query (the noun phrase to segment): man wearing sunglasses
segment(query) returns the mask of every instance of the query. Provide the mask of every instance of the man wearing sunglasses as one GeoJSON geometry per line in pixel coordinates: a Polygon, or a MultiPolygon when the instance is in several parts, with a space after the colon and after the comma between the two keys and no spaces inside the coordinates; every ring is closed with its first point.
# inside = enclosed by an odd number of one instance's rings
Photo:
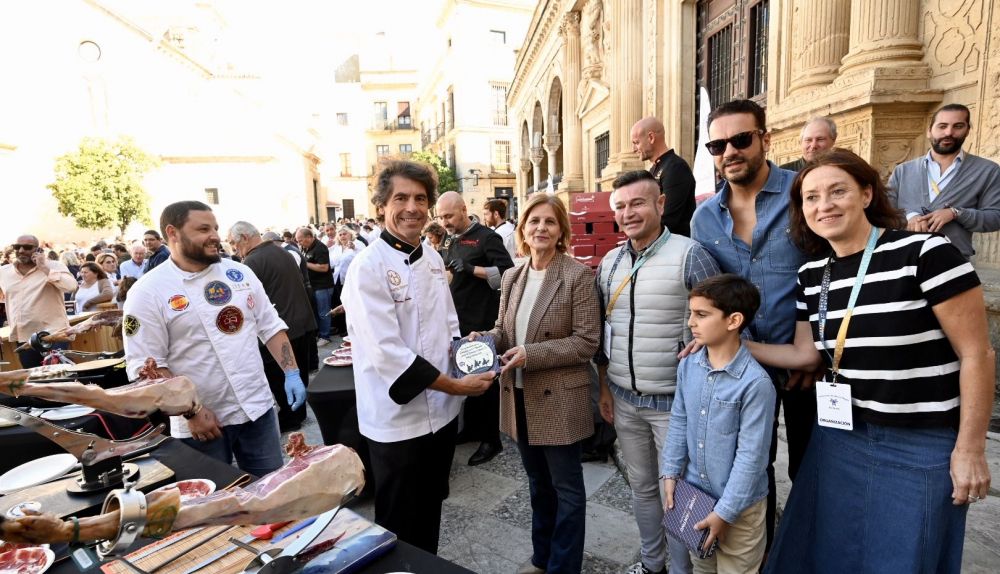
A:
{"type": "Polygon", "coordinates": [[[654,117],[647,117],[635,123],[631,129],[630,136],[634,150],[643,161],[651,161],[650,172],[658,182],[661,194],[666,198],[661,222],[671,233],[690,237],[690,222],[696,207],[695,194],[695,181],[692,171],[684,160],[665,144],[665,129],[662,123],[654,117]]]}
{"type": "MultiPolygon", "coordinates": [[[[79,286],[66,266],[57,261],[48,260],[43,249],[39,249],[39,240],[34,235],[22,235],[13,245],[16,257],[14,264],[0,268],[0,300],[4,300],[11,330],[9,340],[15,341],[20,345],[29,340],[32,334],[39,331],[54,331],[69,326],[64,300],[64,293],[74,293],[79,286]]],[[[40,367],[43,358],[36,350],[30,349],[18,353],[23,368],[40,367]]],[[[66,343],[58,345],[66,348],[66,343]]]]}
{"type": "MultiPolygon", "coordinates": [[[[806,261],[805,255],[790,241],[788,217],[789,192],[796,173],[780,168],[765,158],[770,142],[764,110],[751,100],[735,100],[717,107],[708,117],[709,142],[704,145],[714,157],[715,167],[725,180],[719,192],[704,202],[692,219],[692,238],[701,243],[714,257],[724,273],[736,273],[751,281],[760,292],[761,305],[748,330],[752,340],[771,343],[792,343],[795,330],[797,269],[806,261]]],[[[801,388],[806,377],[797,376],[791,380],[787,371],[767,370],[777,387],[780,401],[784,403],[789,456],[789,476],[793,479],[804,454],[815,417],[815,401],[810,377],[808,391],[801,388]]],[[[769,488],[767,511],[767,544],[769,549],[773,533],[776,502],[773,462],[776,456],[777,428],[773,434],[768,470],[769,488]]]]}

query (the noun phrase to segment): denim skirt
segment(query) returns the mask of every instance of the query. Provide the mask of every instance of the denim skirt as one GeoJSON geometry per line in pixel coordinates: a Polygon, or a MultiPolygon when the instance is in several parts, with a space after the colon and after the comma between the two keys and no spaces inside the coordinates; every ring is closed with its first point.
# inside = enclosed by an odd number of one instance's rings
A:
{"type": "Polygon", "coordinates": [[[766,564],[765,573],[929,573],[960,573],[967,506],[953,506],[951,496],[950,458],[958,433],[949,427],[921,428],[898,428],[855,421],[853,432],[815,426],[809,446],[783,512],[777,534],[766,564]]]}

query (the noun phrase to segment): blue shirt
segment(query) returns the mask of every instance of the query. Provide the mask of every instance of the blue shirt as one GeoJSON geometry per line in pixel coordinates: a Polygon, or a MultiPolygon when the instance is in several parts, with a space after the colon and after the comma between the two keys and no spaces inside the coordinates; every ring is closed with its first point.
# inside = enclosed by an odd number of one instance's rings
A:
{"type": "Polygon", "coordinates": [[[928,187],[929,201],[933,202],[939,191],[943,191],[954,177],[964,159],[965,153],[963,149],[958,155],[948,168],[941,174],[941,167],[933,158],[930,151],[923,159],[927,170],[928,180],[928,187]],[[935,183],[937,186],[937,192],[934,188],[935,183]]]}
{"type": "Polygon", "coordinates": [[[121,276],[124,277],[129,276],[138,279],[143,275],[143,264],[137,264],[131,259],[124,262],[119,266],[121,276]]]}
{"type": "Polygon", "coordinates": [[[752,247],[733,234],[734,223],[728,205],[730,189],[727,181],[720,192],[703,203],[695,213],[692,222],[692,238],[700,243],[711,253],[723,272],[737,274],[749,280],[760,290],[761,306],[748,329],[754,341],[779,344],[790,343],[794,340],[797,271],[808,258],[791,241],[788,216],[789,192],[796,172],[781,169],[769,161],[770,174],[755,202],[757,222],[752,235],[752,247]]]}
{"type": "Polygon", "coordinates": [[[766,470],[768,464],[776,392],[767,372],[753,359],[745,344],[741,346],[735,357],[723,369],[714,369],[708,361],[707,347],[682,360],[678,368],[678,380],[668,432],[662,454],[661,477],[681,477],[719,499],[714,511],[727,522],[733,524],[744,510],[768,495],[768,482],[766,470]]]}

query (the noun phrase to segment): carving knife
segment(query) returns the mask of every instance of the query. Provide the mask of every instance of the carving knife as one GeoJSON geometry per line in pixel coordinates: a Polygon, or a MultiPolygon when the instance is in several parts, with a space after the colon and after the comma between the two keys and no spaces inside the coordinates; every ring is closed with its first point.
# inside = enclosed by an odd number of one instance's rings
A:
{"type": "MultiPolygon", "coordinates": [[[[257,540],[270,540],[274,535],[275,531],[291,523],[291,521],[275,523],[260,526],[251,531],[251,533],[238,540],[243,543],[248,543],[257,540]]],[[[210,555],[181,574],[192,574],[227,556],[234,551],[244,549],[237,545],[233,545],[210,555]]],[[[290,532],[305,526],[300,524],[292,528],[290,532]]]]}

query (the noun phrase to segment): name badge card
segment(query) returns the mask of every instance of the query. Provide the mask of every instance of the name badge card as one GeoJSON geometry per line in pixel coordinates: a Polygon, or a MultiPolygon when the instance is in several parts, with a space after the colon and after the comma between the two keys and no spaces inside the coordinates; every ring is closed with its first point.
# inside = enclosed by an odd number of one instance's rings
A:
{"type": "Polygon", "coordinates": [[[611,351],[612,345],[611,345],[613,330],[610,321],[605,321],[604,327],[604,331],[603,350],[605,357],[610,360],[611,355],[611,351]]]}
{"type": "Polygon", "coordinates": [[[842,383],[834,383],[824,380],[818,382],[816,387],[818,425],[843,430],[853,430],[852,402],[850,391],[850,385],[842,383]]]}

